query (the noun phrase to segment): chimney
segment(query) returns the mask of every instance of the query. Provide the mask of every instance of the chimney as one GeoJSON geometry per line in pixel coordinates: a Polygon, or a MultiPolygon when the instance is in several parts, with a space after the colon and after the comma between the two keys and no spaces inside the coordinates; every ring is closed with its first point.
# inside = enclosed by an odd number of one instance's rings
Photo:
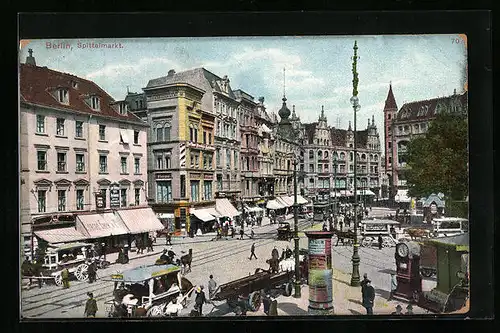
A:
{"type": "Polygon", "coordinates": [[[36,62],[34,57],[32,55],[33,51],[30,47],[30,49],[28,49],[29,56],[26,58],[26,62],[25,63],[29,65],[36,66],[36,62]]]}
{"type": "Polygon", "coordinates": [[[265,104],[264,103],[265,98],[263,97],[259,97],[259,99],[258,99],[261,104],[265,104]]]}
{"type": "Polygon", "coordinates": [[[176,73],[174,69],[170,69],[168,72],[168,73],[167,77],[171,77],[174,76],[175,72],[176,73]]]}

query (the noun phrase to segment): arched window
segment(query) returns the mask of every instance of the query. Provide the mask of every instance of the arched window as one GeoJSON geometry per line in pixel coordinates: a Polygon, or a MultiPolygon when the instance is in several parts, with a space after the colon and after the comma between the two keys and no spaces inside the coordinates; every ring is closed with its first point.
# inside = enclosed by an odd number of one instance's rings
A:
{"type": "Polygon", "coordinates": [[[340,153],[340,158],[341,160],[345,160],[345,153],[343,152],[340,153]]]}
{"type": "Polygon", "coordinates": [[[328,158],[329,154],[328,151],[325,151],[324,153],[324,157],[325,159],[328,158]]]}
{"type": "Polygon", "coordinates": [[[309,159],[313,159],[314,157],[314,151],[313,150],[309,150],[309,159]]]}
{"type": "Polygon", "coordinates": [[[171,125],[170,123],[166,123],[164,126],[163,131],[164,132],[163,137],[164,141],[170,141],[171,129],[171,125]]]}
{"type": "Polygon", "coordinates": [[[366,160],[366,154],[362,154],[361,156],[362,160],[366,160]]]}
{"type": "Polygon", "coordinates": [[[321,160],[322,156],[322,151],[320,150],[318,150],[318,158],[320,158],[321,160]]]}
{"type": "Polygon", "coordinates": [[[350,161],[353,161],[354,159],[354,153],[352,152],[350,152],[350,161]]]}
{"type": "Polygon", "coordinates": [[[163,141],[163,124],[157,124],[156,127],[156,141],[159,142],[163,141]]]}
{"type": "Polygon", "coordinates": [[[370,154],[370,161],[373,161],[374,159],[374,155],[372,154],[370,154]]]}

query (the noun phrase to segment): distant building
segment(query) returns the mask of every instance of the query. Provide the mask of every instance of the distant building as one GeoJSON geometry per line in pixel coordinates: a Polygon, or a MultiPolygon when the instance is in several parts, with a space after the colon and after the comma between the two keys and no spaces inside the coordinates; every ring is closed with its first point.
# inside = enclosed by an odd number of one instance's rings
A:
{"type": "Polygon", "coordinates": [[[94,82],[69,74],[37,66],[31,50],[25,64],[20,64],[20,108],[21,218],[21,234],[26,245],[33,241],[34,227],[47,226],[56,226],[65,221],[75,222],[74,216],[96,210],[96,194],[102,195],[102,209],[116,209],[134,206],[147,206],[145,186],[147,179],[147,125],[131,112],[123,101],[116,101],[94,82]]]}
{"type": "Polygon", "coordinates": [[[385,171],[389,179],[391,191],[391,198],[403,198],[402,201],[409,202],[407,195],[407,186],[405,172],[407,170],[406,159],[407,145],[411,139],[418,136],[425,135],[431,122],[435,119],[437,114],[444,112],[468,114],[468,96],[467,92],[457,94],[455,89],[453,94],[449,96],[406,103],[398,111],[391,84],[389,90],[384,109],[385,151],[385,171]]]}

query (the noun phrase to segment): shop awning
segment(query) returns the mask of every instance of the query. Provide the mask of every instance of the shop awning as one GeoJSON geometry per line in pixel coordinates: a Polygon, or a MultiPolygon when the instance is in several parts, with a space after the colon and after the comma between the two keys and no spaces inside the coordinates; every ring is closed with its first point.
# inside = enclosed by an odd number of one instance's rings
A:
{"type": "Polygon", "coordinates": [[[277,201],[278,200],[269,200],[266,205],[266,208],[269,209],[275,210],[285,208],[285,206],[277,201]]]}
{"type": "Polygon", "coordinates": [[[87,214],[77,215],[76,220],[76,229],[89,238],[92,239],[111,236],[128,234],[130,232],[119,217],[112,213],[98,213],[94,214],[87,214]]]}
{"type": "Polygon", "coordinates": [[[123,222],[127,228],[130,234],[136,234],[148,232],[161,230],[165,228],[151,208],[141,208],[127,209],[117,210],[116,213],[123,222]]]}
{"type": "Polygon", "coordinates": [[[191,209],[191,214],[192,214],[199,219],[205,222],[211,221],[215,220],[215,217],[208,212],[207,209],[191,209]]]}
{"type": "Polygon", "coordinates": [[[307,204],[308,202],[305,198],[300,195],[297,195],[297,200],[298,204],[307,204]]]}
{"type": "Polygon", "coordinates": [[[353,192],[348,190],[341,190],[340,193],[343,196],[353,196],[353,192]]]}
{"type": "Polygon", "coordinates": [[[277,197],[276,200],[285,207],[289,207],[293,206],[293,199],[290,201],[289,197],[285,196],[280,196],[282,197],[277,197]]]}
{"type": "Polygon", "coordinates": [[[223,198],[219,199],[216,199],[216,208],[217,212],[222,216],[227,217],[233,218],[232,217],[240,215],[240,213],[230,202],[227,198],[223,198]]]}
{"type": "Polygon", "coordinates": [[[51,229],[47,230],[35,231],[35,235],[42,239],[51,244],[73,242],[87,239],[87,237],[73,227],[68,227],[64,228],[51,229]]]}
{"type": "Polygon", "coordinates": [[[205,210],[211,215],[217,218],[217,217],[221,217],[221,214],[217,212],[215,208],[206,208],[205,210]]]}
{"type": "Polygon", "coordinates": [[[365,196],[375,196],[375,193],[370,190],[357,190],[358,195],[365,196]]]}

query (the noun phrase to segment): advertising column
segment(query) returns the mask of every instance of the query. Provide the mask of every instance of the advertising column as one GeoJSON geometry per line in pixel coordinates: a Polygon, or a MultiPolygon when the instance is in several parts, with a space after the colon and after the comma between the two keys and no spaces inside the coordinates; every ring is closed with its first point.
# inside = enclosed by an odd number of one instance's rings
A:
{"type": "Polygon", "coordinates": [[[308,238],[308,245],[309,299],[308,313],[312,315],[331,315],[334,313],[332,280],[333,276],[332,266],[331,245],[332,232],[313,231],[305,233],[308,238]]]}

